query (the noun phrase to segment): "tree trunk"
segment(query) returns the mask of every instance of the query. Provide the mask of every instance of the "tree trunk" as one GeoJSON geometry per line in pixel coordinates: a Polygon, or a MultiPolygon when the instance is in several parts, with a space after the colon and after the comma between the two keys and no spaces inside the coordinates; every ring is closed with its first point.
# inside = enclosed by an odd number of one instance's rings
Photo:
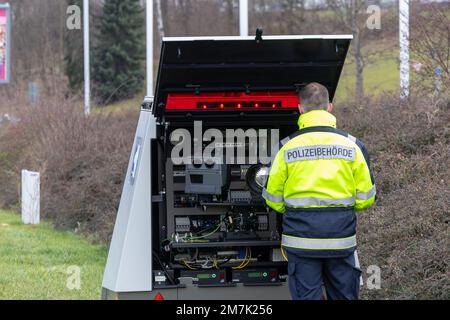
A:
{"type": "Polygon", "coordinates": [[[353,4],[351,15],[351,20],[352,30],[354,37],[353,44],[353,48],[355,59],[356,82],[355,85],[355,97],[358,103],[361,101],[364,94],[364,74],[363,76],[364,69],[364,60],[362,52],[362,46],[361,31],[358,25],[358,7],[355,2],[353,4]]]}
{"type": "Polygon", "coordinates": [[[227,15],[228,21],[227,25],[229,30],[228,31],[228,32],[230,35],[235,33],[234,26],[236,24],[232,23],[234,22],[234,0],[228,0],[226,1],[227,7],[227,15]]]}
{"type": "Polygon", "coordinates": [[[163,22],[164,32],[166,36],[171,34],[169,14],[169,7],[171,7],[173,11],[173,2],[172,4],[168,3],[172,1],[168,0],[163,0],[161,4],[161,8],[162,18],[163,22]]]}
{"type": "Polygon", "coordinates": [[[162,40],[165,35],[164,28],[164,21],[162,13],[161,4],[161,0],[155,0],[156,5],[157,17],[157,26],[160,38],[162,40]]]}
{"type": "Polygon", "coordinates": [[[356,32],[354,39],[354,51],[356,71],[356,75],[355,94],[357,101],[360,102],[364,94],[364,61],[362,52],[361,47],[361,41],[359,32],[356,32]]]}
{"type": "Polygon", "coordinates": [[[191,35],[191,31],[190,24],[189,22],[192,17],[191,16],[191,11],[192,7],[191,2],[190,0],[180,0],[180,4],[182,15],[181,22],[181,26],[183,26],[185,36],[186,35],[187,36],[191,35]]]}

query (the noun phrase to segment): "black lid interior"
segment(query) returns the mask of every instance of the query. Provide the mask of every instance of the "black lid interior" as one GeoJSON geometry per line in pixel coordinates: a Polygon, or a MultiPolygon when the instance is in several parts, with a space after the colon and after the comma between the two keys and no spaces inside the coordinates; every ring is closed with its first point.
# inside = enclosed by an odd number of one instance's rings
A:
{"type": "Polygon", "coordinates": [[[351,36],[281,37],[265,37],[259,42],[250,37],[241,38],[237,37],[199,38],[165,38],[163,42],[155,96],[156,113],[162,110],[169,93],[190,92],[196,93],[207,92],[242,91],[252,92],[259,91],[286,91],[297,90],[302,86],[311,82],[318,82],[328,87],[331,101],[334,97],[351,40],[351,36]]]}

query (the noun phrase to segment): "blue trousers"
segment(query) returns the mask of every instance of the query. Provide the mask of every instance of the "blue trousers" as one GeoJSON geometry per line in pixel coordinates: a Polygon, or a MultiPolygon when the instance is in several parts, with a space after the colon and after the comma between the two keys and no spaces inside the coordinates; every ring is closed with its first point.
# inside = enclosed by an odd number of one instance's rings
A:
{"type": "Polygon", "coordinates": [[[290,292],[293,300],[321,300],[323,297],[323,286],[325,286],[326,295],[328,300],[357,300],[359,295],[360,280],[361,272],[356,252],[345,258],[304,258],[288,252],[288,263],[289,285],[290,292]]]}

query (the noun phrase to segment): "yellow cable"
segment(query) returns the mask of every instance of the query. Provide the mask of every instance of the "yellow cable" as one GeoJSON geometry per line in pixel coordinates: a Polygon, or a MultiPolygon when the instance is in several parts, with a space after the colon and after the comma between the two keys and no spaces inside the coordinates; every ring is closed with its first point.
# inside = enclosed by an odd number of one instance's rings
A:
{"type": "Polygon", "coordinates": [[[284,246],[279,247],[281,248],[281,251],[283,258],[286,260],[284,261],[288,261],[287,255],[286,257],[283,247],[284,246]]]}
{"type": "Polygon", "coordinates": [[[244,258],[244,262],[243,260],[240,265],[236,267],[232,267],[232,269],[241,269],[243,265],[243,263],[244,265],[247,259],[248,251],[248,246],[246,249],[246,253],[244,258]]]}
{"type": "Polygon", "coordinates": [[[245,264],[246,265],[244,265],[240,268],[242,269],[248,266],[248,265],[251,261],[252,256],[251,253],[251,249],[248,251],[250,251],[249,258],[245,264]]]}
{"type": "Polygon", "coordinates": [[[249,247],[247,247],[246,250],[246,254],[244,260],[238,268],[238,269],[242,269],[246,264],[248,260],[249,259],[250,259],[251,255],[251,251],[249,247]],[[248,256],[249,258],[247,258],[248,256]]]}
{"type": "Polygon", "coordinates": [[[251,255],[251,250],[250,248],[246,248],[249,250],[249,257],[247,260],[247,253],[245,259],[238,267],[235,267],[235,269],[240,269],[238,270],[245,268],[251,261],[252,256],[251,255]]]}
{"type": "Polygon", "coordinates": [[[248,253],[249,248],[247,246],[244,258],[240,265],[235,268],[240,269],[245,263],[247,261],[248,253]]]}
{"type": "Polygon", "coordinates": [[[191,270],[195,270],[197,269],[192,267],[184,260],[180,260],[183,264],[191,270]]]}

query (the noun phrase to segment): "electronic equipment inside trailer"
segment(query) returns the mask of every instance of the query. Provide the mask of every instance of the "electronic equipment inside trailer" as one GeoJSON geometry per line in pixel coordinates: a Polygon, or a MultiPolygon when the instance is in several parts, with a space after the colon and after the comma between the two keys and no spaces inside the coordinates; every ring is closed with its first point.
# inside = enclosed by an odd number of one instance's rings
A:
{"type": "Polygon", "coordinates": [[[250,285],[279,284],[285,280],[287,262],[274,256],[272,251],[280,249],[280,216],[267,208],[261,195],[266,176],[260,175],[270,164],[257,161],[262,149],[266,152],[271,149],[271,134],[276,133],[276,148],[280,133],[286,135],[295,131],[295,123],[298,117],[298,96],[295,92],[267,92],[259,93],[227,92],[168,95],[164,119],[168,123],[161,134],[159,145],[162,154],[172,156],[161,159],[159,169],[162,177],[160,189],[165,191],[160,205],[164,213],[160,216],[160,242],[158,248],[162,264],[153,267],[174,271],[174,279],[192,277],[195,285],[226,286],[241,283],[250,285]],[[176,145],[173,137],[178,130],[186,130],[192,139],[191,150],[195,148],[195,141],[202,139],[200,154],[204,155],[205,149],[212,144],[223,152],[220,163],[214,163],[214,158],[187,158],[184,164],[174,163],[173,152],[176,145]],[[244,139],[234,138],[230,141],[230,132],[236,133],[238,129],[249,134],[264,131],[264,135],[244,139]],[[223,141],[206,142],[203,134],[211,129],[223,137],[223,141]],[[269,119],[251,120],[252,115],[267,115],[275,111],[279,112],[276,125],[269,119]],[[204,277],[210,269],[220,271],[220,277],[204,277]],[[254,275],[276,275],[267,278],[254,275]],[[251,152],[255,153],[255,158],[250,160],[251,152]],[[252,273],[238,271],[252,269],[252,273]],[[201,137],[195,137],[197,129],[201,137]],[[240,151],[243,158],[237,159],[240,151]],[[202,121],[204,116],[208,117],[207,121],[202,121]]]}

